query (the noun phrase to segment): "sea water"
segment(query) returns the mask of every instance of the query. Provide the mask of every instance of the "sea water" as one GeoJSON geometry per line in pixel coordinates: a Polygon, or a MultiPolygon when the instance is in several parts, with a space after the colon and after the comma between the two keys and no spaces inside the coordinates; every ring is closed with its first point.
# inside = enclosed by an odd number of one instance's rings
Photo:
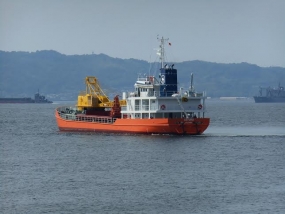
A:
{"type": "Polygon", "coordinates": [[[207,114],[211,119],[210,127],[200,136],[145,135],[59,132],[54,117],[54,109],[62,104],[0,104],[0,213],[218,213],[285,213],[285,103],[256,104],[252,99],[231,101],[207,100],[207,114]]]}

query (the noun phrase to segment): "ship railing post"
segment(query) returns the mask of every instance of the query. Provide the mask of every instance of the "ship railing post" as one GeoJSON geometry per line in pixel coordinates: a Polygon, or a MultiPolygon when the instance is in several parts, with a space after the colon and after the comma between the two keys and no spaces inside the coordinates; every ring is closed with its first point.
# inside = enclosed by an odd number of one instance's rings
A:
{"type": "Polygon", "coordinates": [[[203,119],[205,117],[206,105],[205,99],[208,97],[206,97],[206,93],[207,92],[203,91],[203,119]]]}

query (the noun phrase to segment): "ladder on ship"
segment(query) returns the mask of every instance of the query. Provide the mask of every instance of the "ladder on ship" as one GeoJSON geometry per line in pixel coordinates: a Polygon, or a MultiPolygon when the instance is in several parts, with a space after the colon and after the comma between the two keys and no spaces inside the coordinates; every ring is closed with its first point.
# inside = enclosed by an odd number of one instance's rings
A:
{"type": "Polygon", "coordinates": [[[179,105],[184,113],[186,118],[190,118],[189,117],[184,108],[180,101],[180,97],[178,95],[176,98],[179,105]]]}

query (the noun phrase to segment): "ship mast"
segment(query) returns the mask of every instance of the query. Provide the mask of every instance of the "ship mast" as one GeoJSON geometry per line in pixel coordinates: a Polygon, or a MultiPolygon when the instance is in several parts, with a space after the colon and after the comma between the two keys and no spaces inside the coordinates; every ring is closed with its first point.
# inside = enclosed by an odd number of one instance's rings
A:
{"type": "Polygon", "coordinates": [[[165,39],[162,37],[163,38],[158,38],[157,36],[157,40],[160,41],[159,49],[157,53],[160,57],[161,67],[162,68],[164,68],[165,57],[164,54],[165,50],[164,52],[164,45],[165,41],[168,41],[169,39],[170,38],[165,39]]]}

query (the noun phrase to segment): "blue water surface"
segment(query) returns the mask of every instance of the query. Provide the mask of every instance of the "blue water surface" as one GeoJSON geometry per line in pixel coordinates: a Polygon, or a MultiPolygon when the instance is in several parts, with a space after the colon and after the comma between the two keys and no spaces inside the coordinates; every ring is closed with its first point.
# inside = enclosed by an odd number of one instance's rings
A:
{"type": "Polygon", "coordinates": [[[215,100],[207,100],[207,114],[211,119],[210,127],[201,136],[137,135],[92,133],[59,132],[54,117],[54,109],[61,104],[0,104],[0,128],[1,132],[0,143],[0,204],[2,213],[218,213],[284,213],[285,207],[285,104],[257,104],[250,100],[225,101],[215,100]]]}

